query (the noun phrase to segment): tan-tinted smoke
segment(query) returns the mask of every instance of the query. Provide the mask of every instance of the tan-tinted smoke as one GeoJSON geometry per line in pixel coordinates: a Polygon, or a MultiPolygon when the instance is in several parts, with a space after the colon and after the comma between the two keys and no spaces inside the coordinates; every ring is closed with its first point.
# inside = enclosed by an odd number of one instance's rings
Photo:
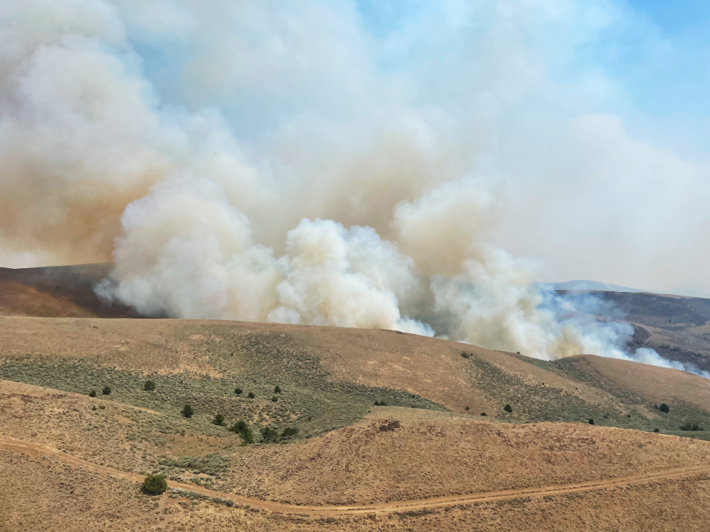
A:
{"type": "MultiPolygon", "coordinates": [[[[115,271],[96,289],[104,298],[120,300],[146,314],[190,318],[214,318],[392,329],[448,338],[548,359],[585,352],[621,357],[626,331],[612,331],[599,325],[560,320],[553,310],[542,310],[543,296],[534,285],[535,267],[491,245],[490,234],[505,207],[501,188],[476,175],[476,142],[439,113],[402,107],[363,106],[364,116],[336,128],[302,116],[284,125],[274,144],[262,151],[238,142],[219,112],[161,107],[152,85],[141,76],[140,61],[126,38],[120,11],[104,0],[8,1],[0,9],[0,169],[0,237],[4,247],[51,253],[61,262],[115,261],[115,271]]],[[[267,1],[254,9],[277,9],[267,1]]],[[[272,64],[267,77],[282,72],[272,64]]],[[[378,84],[361,83],[370,90],[378,84]]]]}

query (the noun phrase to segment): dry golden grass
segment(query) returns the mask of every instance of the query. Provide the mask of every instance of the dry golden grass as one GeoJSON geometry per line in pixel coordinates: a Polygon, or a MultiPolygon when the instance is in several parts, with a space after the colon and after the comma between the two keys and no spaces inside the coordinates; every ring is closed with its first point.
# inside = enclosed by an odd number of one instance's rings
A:
{"type": "Polygon", "coordinates": [[[710,380],[683,371],[667,369],[633,362],[588,355],[575,357],[577,368],[589,374],[598,379],[606,380],[621,388],[628,390],[651,402],[664,403],[685,403],[696,406],[705,410],[710,410],[710,380]]]}

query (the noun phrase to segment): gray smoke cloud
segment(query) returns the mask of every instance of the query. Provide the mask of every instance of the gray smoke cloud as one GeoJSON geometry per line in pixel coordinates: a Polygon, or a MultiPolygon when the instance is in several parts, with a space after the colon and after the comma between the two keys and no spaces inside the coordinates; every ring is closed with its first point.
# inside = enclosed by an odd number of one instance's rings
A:
{"type": "MultiPolygon", "coordinates": [[[[502,151],[495,138],[509,128],[509,118],[533,93],[555,92],[512,16],[494,1],[481,2],[492,21],[492,29],[466,42],[451,12],[431,21],[441,29],[453,24],[457,61],[448,56],[408,73],[382,69],[386,57],[372,58],[372,37],[362,29],[352,4],[307,1],[219,2],[203,6],[168,0],[155,3],[97,0],[9,0],[0,7],[0,152],[0,233],[5,254],[32,253],[64,262],[114,261],[115,270],[96,290],[102,297],[131,305],[143,314],[389,329],[450,339],[546,359],[589,353],[675,367],[649,350],[623,351],[633,332],[627,325],[580,319],[570,301],[555,300],[537,286],[540,265],[505,252],[498,239],[510,215],[512,165],[495,166],[491,158],[502,151]],[[485,52],[455,91],[432,80],[447,78],[475,52],[485,52]]],[[[384,44],[393,61],[422,29],[414,24],[384,44]]],[[[547,24],[551,13],[520,5],[547,24]]],[[[581,3],[561,2],[581,11],[581,3]]],[[[431,41],[433,51],[444,44],[431,41]]]]}

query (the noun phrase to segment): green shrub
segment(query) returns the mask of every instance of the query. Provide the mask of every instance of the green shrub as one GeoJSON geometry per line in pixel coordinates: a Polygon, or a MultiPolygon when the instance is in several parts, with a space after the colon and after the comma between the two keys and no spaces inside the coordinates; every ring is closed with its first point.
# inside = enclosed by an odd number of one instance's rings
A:
{"type": "Polygon", "coordinates": [[[89,393],[89,397],[96,397],[96,395],[97,395],[95,390],[91,390],[89,393]]]}
{"type": "Polygon", "coordinates": [[[256,397],[254,393],[253,392],[249,392],[248,396],[250,399],[254,399],[256,397]]]}
{"type": "Polygon", "coordinates": [[[156,389],[156,385],[154,381],[152,380],[148,380],[144,382],[143,389],[145,391],[155,391],[156,389]]]}
{"type": "Polygon", "coordinates": [[[181,413],[185,418],[190,418],[193,416],[194,412],[191,406],[189,405],[185,405],[182,410],[181,413]]]}
{"type": "Polygon", "coordinates": [[[484,412],[479,415],[486,417],[487,417],[487,414],[484,412]]]}
{"type": "Polygon", "coordinates": [[[294,437],[298,434],[299,430],[298,428],[293,427],[289,427],[283,430],[281,437],[284,439],[290,439],[294,437]]]}
{"type": "Polygon", "coordinates": [[[271,402],[277,402],[278,400],[279,399],[275,396],[273,396],[271,400],[273,401],[271,402]]]}
{"type": "Polygon", "coordinates": [[[504,410],[509,413],[512,413],[512,407],[508,404],[507,403],[504,407],[504,410]]]}
{"type": "Polygon", "coordinates": [[[669,413],[669,406],[664,403],[662,403],[659,408],[660,411],[665,413],[669,413]]]}
{"type": "Polygon", "coordinates": [[[261,429],[262,440],[265,442],[273,442],[277,440],[278,436],[277,431],[269,427],[265,427],[261,429]]]}
{"type": "Polygon", "coordinates": [[[470,356],[470,354],[466,352],[461,352],[461,356],[466,359],[468,359],[470,356]]]}
{"type": "Polygon", "coordinates": [[[274,393],[281,393],[281,389],[277,384],[274,389],[274,393]]]}
{"type": "Polygon", "coordinates": [[[659,433],[659,429],[658,428],[654,428],[653,432],[655,433],[659,433]]]}
{"type": "Polygon", "coordinates": [[[241,395],[243,392],[241,388],[236,388],[235,390],[235,394],[237,395],[241,395]]]}
{"type": "Polygon", "coordinates": [[[469,411],[470,409],[469,405],[468,407],[467,405],[465,408],[465,411],[469,411]]]}
{"type": "Polygon", "coordinates": [[[698,425],[696,424],[687,423],[680,426],[680,430],[683,431],[703,431],[704,429],[698,425]]]}
{"type": "Polygon", "coordinates": [[[212,422],[214,424],[218,426],[220,426],[224,425],[224,416],[221,414],[216,414],[212,422]]]}
{"type": "Polygon", "coordinates": [[[142,488],[145,493],[152,495],[159,495],[165,492],[167,488],[167,483],[165,479],[162,475],[151,475],[146,477],[142,488]]]}
{"type": "Polygon", "coordinates": [[[243,441],[243,445],[246,445],[254,443],[254,439],[252,430],[248,426],[246,422],[242,421],[237,421],[233,426],[228,429],[229,431],[237,433],[241,436],[243,441]]]}
{"type": "Polygon", "coordinates": [[[374,406],[380,406],[380,404],[378,400],[377,399],[374,403],[374,406]]]}
{"type": "Polygon", "coordinates": [[[105,387],[104,387],[102,392],[104,396],[105,395],[110,395],[111,393],[111,388],[107,386],[105,387]]]}
{"type": "Polygon", "coordinates": [[[591,425],[595,425],[595,424],[594,420],[590,418],[588,421],[589,424],[591,425]]]}

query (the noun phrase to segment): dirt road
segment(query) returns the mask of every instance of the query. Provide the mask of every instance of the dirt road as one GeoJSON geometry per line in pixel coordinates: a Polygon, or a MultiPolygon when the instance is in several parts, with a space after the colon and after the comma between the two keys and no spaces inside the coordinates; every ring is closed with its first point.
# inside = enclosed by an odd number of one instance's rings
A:
{"type": "MultiPolygon", "coordinates": [[[[622,487],[630,485],[710,473],[710,466],[696,466],[635,475],[629,477],[572,484],[459,495],[417,500],[388,502],[368,505],[332,506],[317,506],[295,505],[249,498],[227,493],[215,491],[196,485],[168,480],[168,487],[185,490],[212,497],[217,497],[230,500],[237,504],[279,513],[299,514],[317,517],[331,517],[375,513],[394,513],[498,501],[522,498],[534,498],[622,487]]],[[[17,440],[0,435],[0,450],[4,450],[31,455],[48,455],[66,464],[100,474],[104,474],[142,484],[144,479],[143,475],[118,470],[89,462],[53,448],[36,443],[17,440]]]]}

